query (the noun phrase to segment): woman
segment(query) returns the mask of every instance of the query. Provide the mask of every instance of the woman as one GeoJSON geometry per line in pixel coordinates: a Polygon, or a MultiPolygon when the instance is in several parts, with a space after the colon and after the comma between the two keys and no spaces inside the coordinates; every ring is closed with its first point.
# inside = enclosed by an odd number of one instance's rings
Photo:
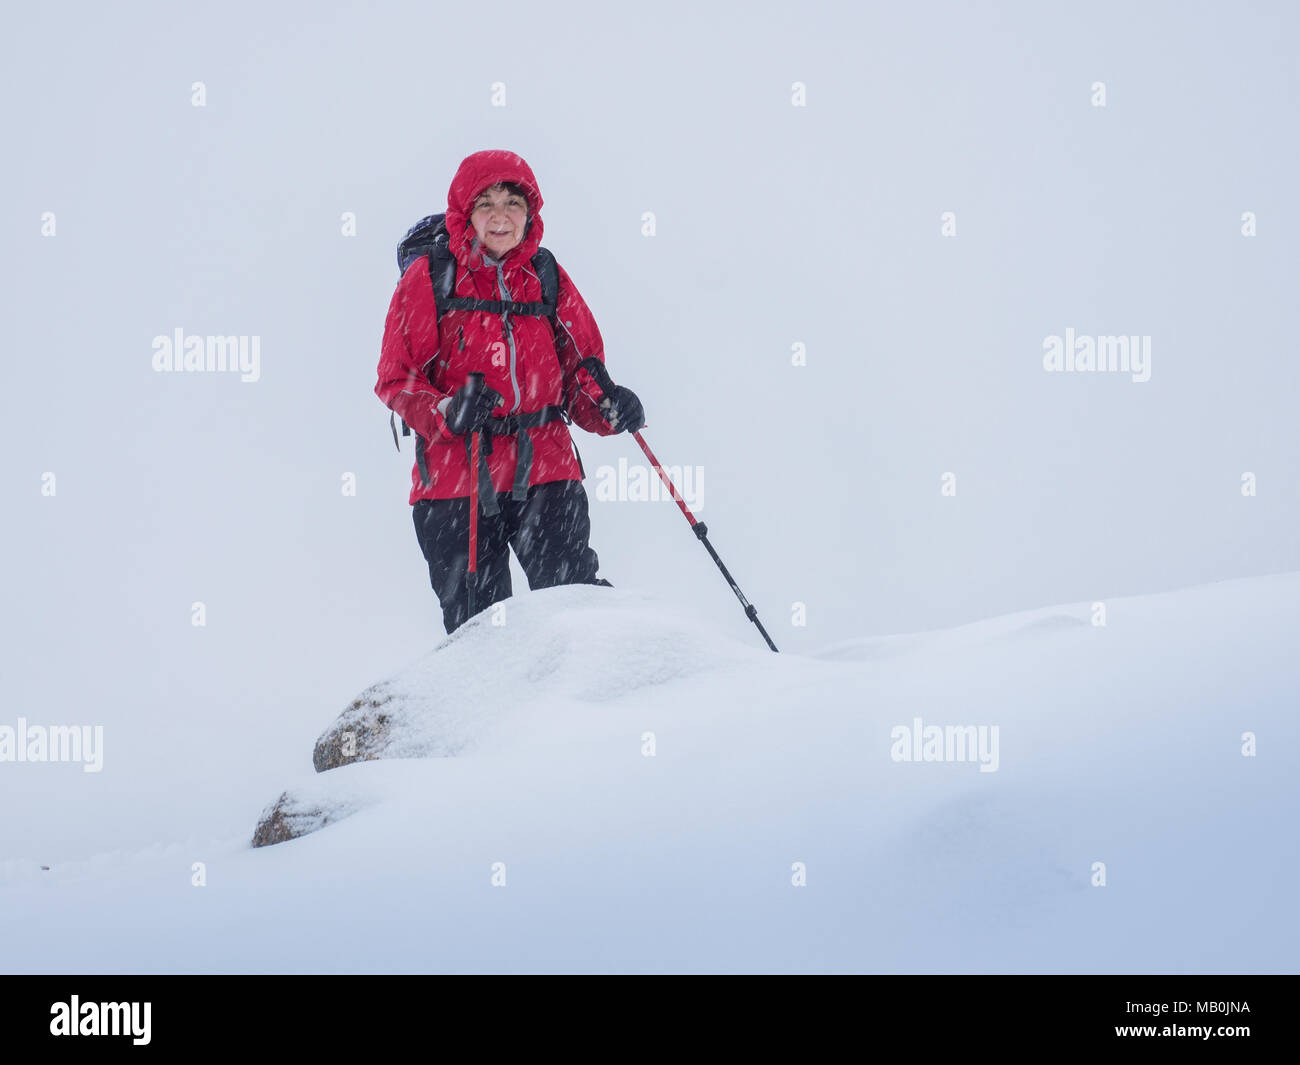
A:
{"type": "Polygon", "coordinates": [[[554,317],[517,307],[519,303],[542,303],[542,283],[533,261],[543,235],[541,191],[527,162],[510,151],[477,151],[462,162],[450,186],[445,222],[454,278],[451,303],[439,319],[428,255],[411,261],[399,282],[388,311],[375,392],[417,435],[417,459],[410,498],[417,535],[449,634],[470,616],[467,576],[471,473],[467,439],[478,432],[484,457],[477,472],[480,498],[474,611],[511,596],[509,551],[512,547],[533,589],[568,584],[609,584],[597,576],[598,558],[588,544],[590,525],[582,470],[567,429],[570,422],[599,435],[638,430],[644,423],[641,403],[632,391],[618,386],[605,396],[580,361],[591,358],[604,362],[602,339],[590,310],[561,266],[554,317]],[[461,301],[510,301],[508,308],[461,306],[461,301]],[[467,375],[482,374],[484,387],[476,389],[467,375]]]}

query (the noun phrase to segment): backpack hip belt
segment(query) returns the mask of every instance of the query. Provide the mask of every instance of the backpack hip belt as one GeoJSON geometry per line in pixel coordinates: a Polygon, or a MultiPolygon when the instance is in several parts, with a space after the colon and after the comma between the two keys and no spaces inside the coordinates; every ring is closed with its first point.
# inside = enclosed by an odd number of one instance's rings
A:
{"type": "MultiPolygon", "coordinates": [[[[549,405],[538,411],[489,418],[481,430],[482,445],[479,451],[478,471],[471,471],[471,476],[478,476],[479,498],[484,515],[496,515],[499,510],[486,458],[492,451],[493,436],[516,436],[518,449],[515,474],[511,492],[511,499],[522,501],[527,497],[533,460],[533,446],[528,430],[559,420],[567,421],[563,408],[557,405],[549,405]]],[[[471,455],[471,434],[465,434],[467,456],[471,455]]]]}

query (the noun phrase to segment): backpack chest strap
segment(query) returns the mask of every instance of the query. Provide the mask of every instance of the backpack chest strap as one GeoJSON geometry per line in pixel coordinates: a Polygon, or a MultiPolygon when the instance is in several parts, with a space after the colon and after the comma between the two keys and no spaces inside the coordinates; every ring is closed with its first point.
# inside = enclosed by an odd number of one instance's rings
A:
{"type": "Polygon", "coordinates": [[[489,313],[554,318],[557,310],[559,293],[559,274],[557,262],[548,249],[539,247],[532,259],[531,264],[540,282],[542,299],[538,301],[491,300],[453,295],[457,271],[457,261],[444,244],[434,246],[428,254],[428,268],[439,320],[449,310],[481,310],[489,313]]]}
{"type": "Polygon", "coordinates": [[[494,314],[509,314],[517,316],[552,317],[555,313],[554,303],[492,300],[464,297],[448,297],[438,303],[439,309],[444,312],[448,310],[479,310],[494,314]]]}

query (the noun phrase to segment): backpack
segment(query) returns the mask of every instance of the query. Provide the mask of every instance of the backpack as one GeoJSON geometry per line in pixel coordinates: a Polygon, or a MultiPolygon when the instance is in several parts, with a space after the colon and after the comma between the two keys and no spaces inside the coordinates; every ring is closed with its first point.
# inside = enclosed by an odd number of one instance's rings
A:
{"type": "MultiPolygon", "coordinates": [[[[427,255],[438,321],[449,310],[482,310],[497,314],[509,312],[513,315],[546,317],[550,320],[553,332],[557,334],[558,267],[552,252],[540,246],[530,261],[541,283],[542,302],[505,301],[452,296],[457,270],[457,261],[449,249],[449,236],[445,222],[445,213],[428,215],[411,227],[396,247],[399,278],[416,259],[427,255]]],[[[400,450],[396,421],[396,412],[390,414],[390,424],[395,445],[400,450]]],[[[417,442],[417,459],[423,463],[423,441],[417,442]]],[[[402,420],[401,436],[411,436],[410,427],[402,420]]]]}

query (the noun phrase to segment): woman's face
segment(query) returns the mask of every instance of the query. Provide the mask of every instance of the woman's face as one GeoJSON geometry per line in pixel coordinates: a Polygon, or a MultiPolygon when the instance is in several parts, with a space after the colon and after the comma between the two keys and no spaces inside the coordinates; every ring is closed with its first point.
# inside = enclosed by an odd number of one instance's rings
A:
{"type": "Polygon", "coordinates": [[[498,188],[485,190],[476,198],[471,215],[471,221],[480,243],[494,258],[500,258],[522,241],[527,220],[527,204],[523,197],[498,188]]]}

